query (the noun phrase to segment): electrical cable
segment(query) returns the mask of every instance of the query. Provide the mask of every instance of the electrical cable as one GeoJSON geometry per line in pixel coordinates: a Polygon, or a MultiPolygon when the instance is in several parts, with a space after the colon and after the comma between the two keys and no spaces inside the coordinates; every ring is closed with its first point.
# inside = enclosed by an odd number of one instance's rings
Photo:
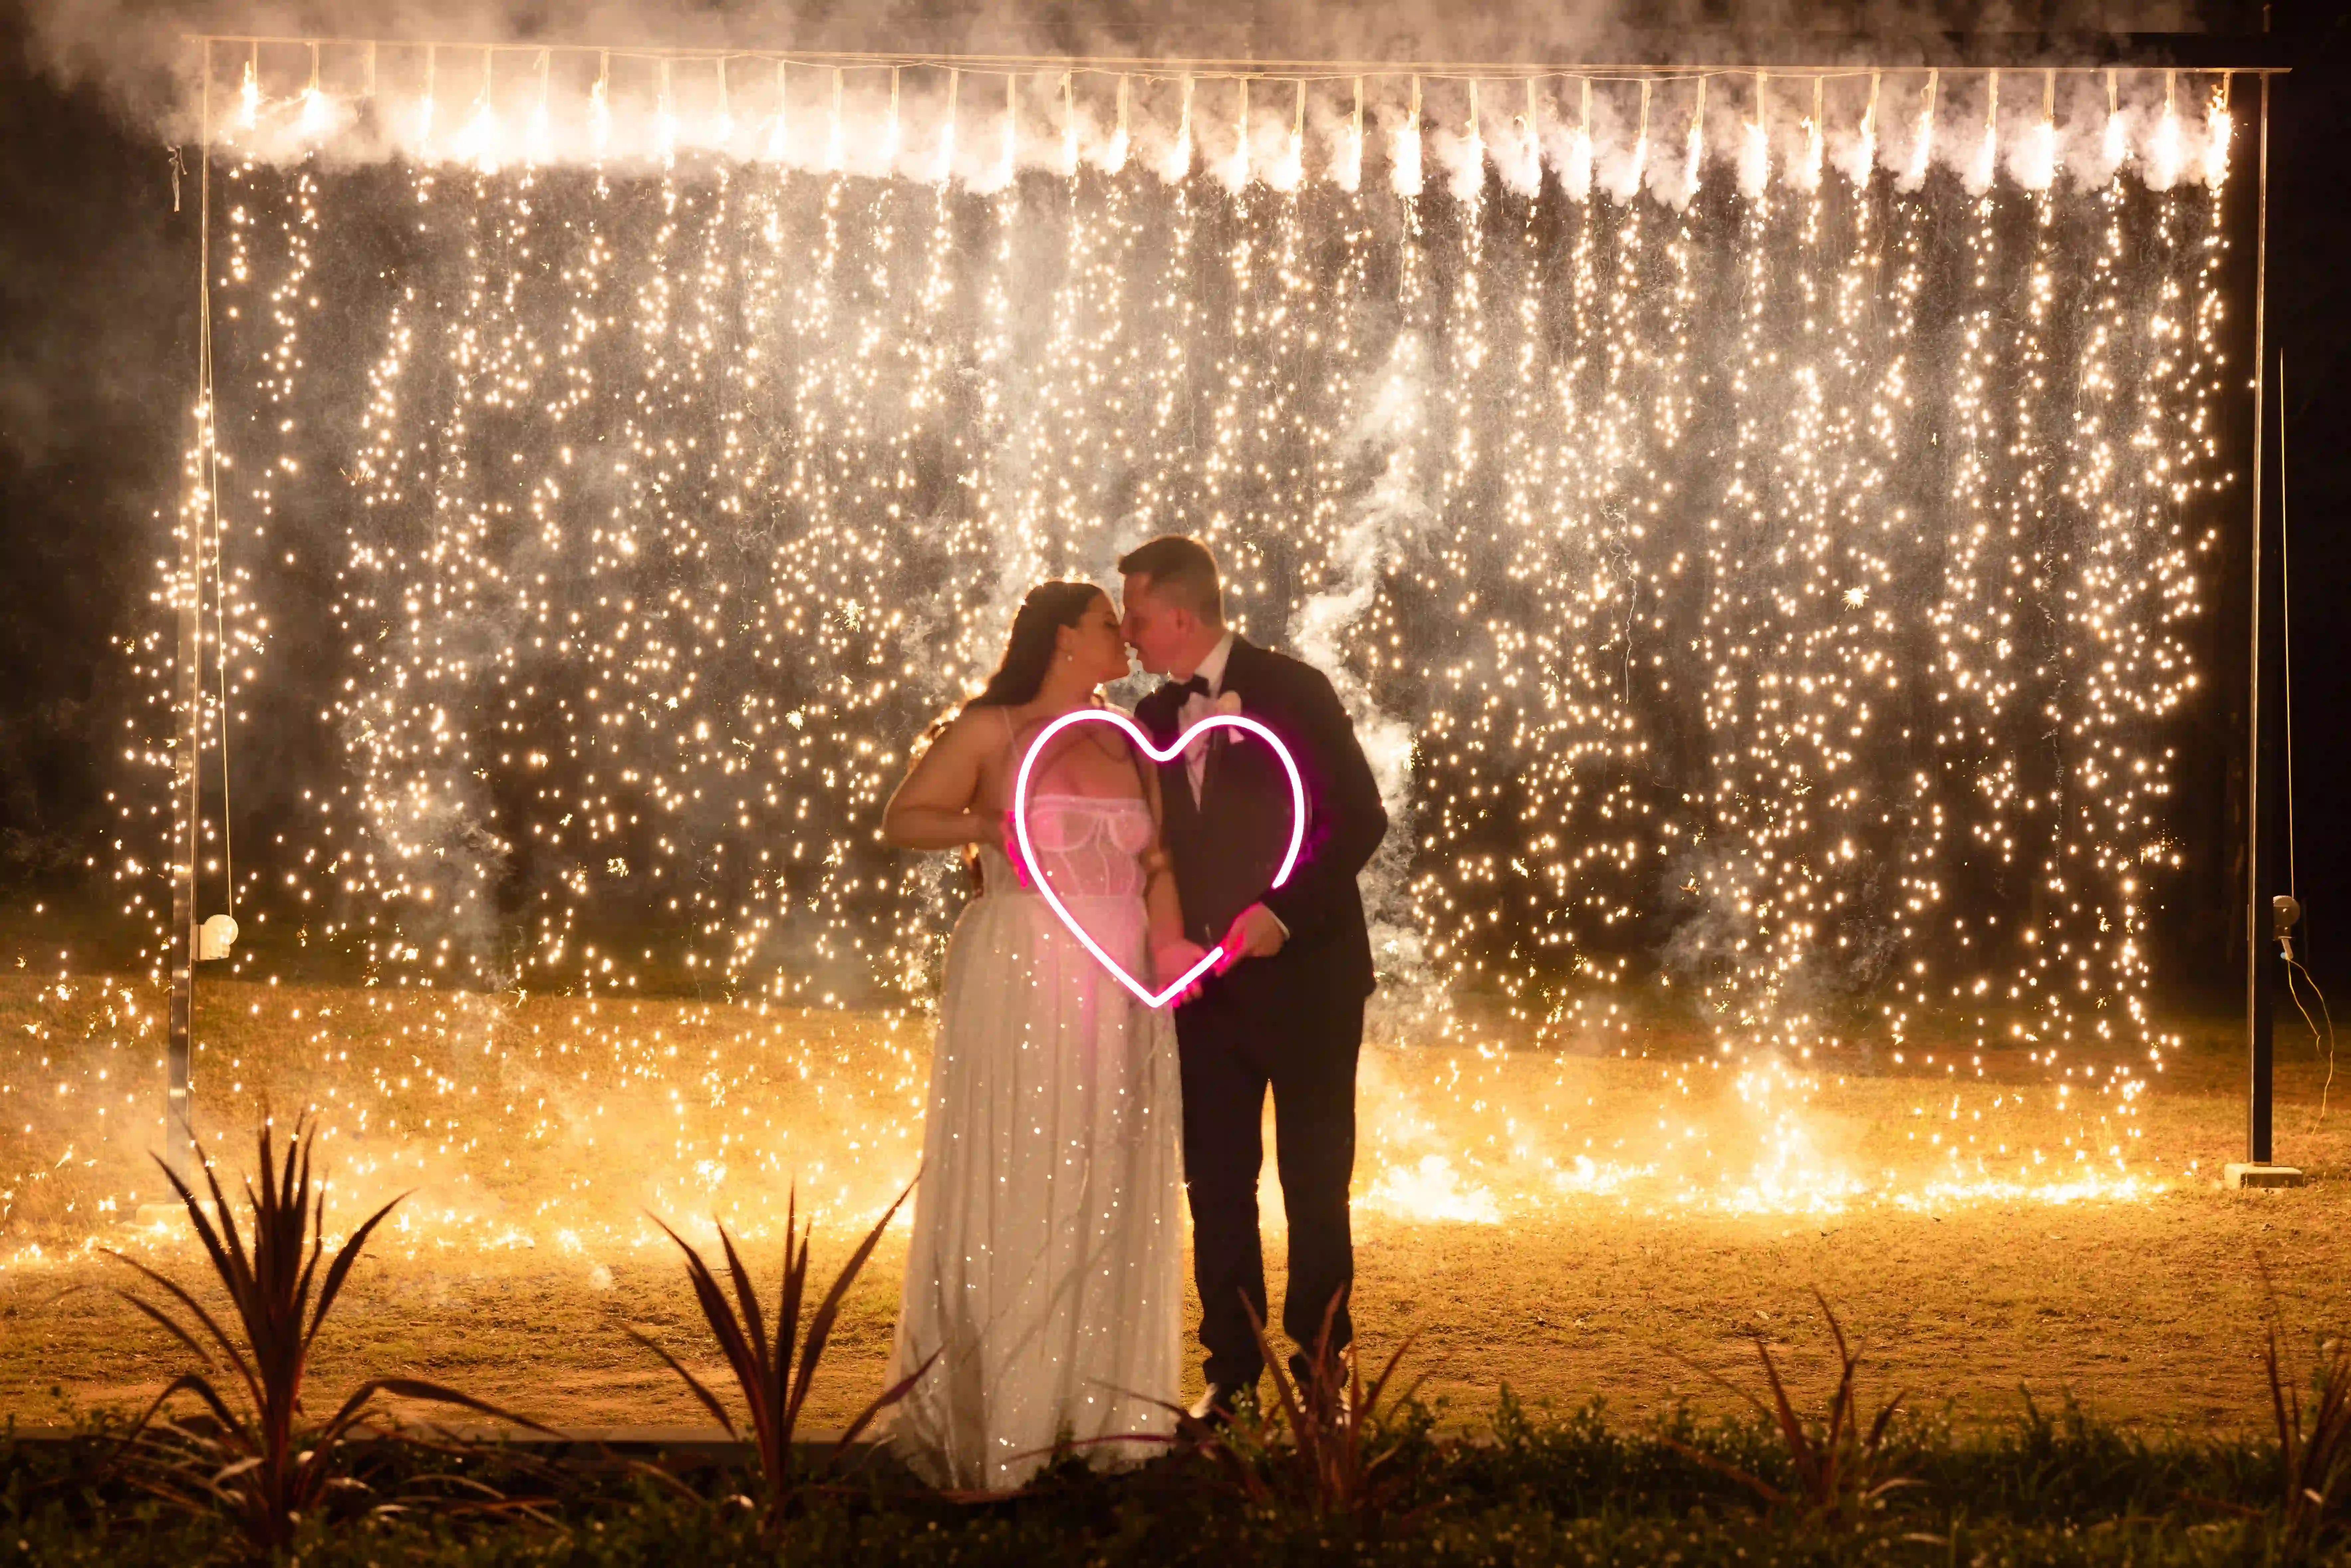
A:
{"type": "Polygon", "coordinates": [[[2322,1123],[2326,1113],[2328,1097],[2335,1071],[2335,1033],[2329,1009],[2323,993],[2304,966],[2289,953],[2285,956],[2289,994],[2313,1032],[2314,1044],[2320,1041],[2319,1025],[2312,1019],[2294,986],[2294,977],[2297,973],[2313,991],[2325,1020],[2324,1045],[2326,1052],[2327,1072],[2323,1083],[2320,1105],[2313,1123],[2314,1129],[2322,1123]]]}

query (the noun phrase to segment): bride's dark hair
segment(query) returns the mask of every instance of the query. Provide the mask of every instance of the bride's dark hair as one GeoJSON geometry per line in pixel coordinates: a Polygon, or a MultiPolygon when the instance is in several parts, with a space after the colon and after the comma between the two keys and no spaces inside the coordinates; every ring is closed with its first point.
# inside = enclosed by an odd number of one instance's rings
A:
{"type": "Polygon", "coordinates": [[[1076,625],[1096,600],[1107,597],[1098,586],[1084,581],[1047,580],[1029,590],[1015,615],[1000,663],[981,691],[964,706],[1018,706],[1037,697],[1058,648],[1057,634],[1061,629],[1076,625]]]}

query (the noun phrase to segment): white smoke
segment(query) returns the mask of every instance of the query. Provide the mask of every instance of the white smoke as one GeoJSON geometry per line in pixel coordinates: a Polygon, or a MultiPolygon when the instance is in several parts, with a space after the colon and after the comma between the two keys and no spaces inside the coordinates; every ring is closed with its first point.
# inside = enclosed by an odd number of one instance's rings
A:
{"type": "Polygon", "coordinates": [[[1356,393],[1359,411],[1342,438],[1342,451],[1352,463],[1377,465],[1376,475],[1330,539],[1327,583],[1300,602],[1291,618],[1288,639],[1296,654],[1329,675],[1349,712],[1390,820],[1389,832],[1363,878],[1375,954],[1383,969],[1404,979],[1416,978],[1422,967],[1421,936],[1412,917],[1407,883],[1415,838],[1410,810],[1415,729],[1409,718],[1380,709],[1367,683],[1350,665],[1347,632],[1364,620],[1389,564],[1406,558],[1437,518],[1420,487],[1416,461],[1428,392],[1428,350],[1416,334],[1400,333],[1385,364],[1367,377],[1356,393]]]}

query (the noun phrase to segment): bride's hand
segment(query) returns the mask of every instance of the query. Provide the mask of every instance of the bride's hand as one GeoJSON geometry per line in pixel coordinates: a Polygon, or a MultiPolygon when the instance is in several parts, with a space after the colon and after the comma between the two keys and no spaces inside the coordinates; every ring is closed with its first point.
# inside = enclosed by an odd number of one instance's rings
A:
{"type": "MultiPolygon", "coordinates": [[[[1207,956],[1207,950],[1187,939],[1180,937],[1155,947],[1153,956],[1155,984],[1162,988],[1173,985],[1193,970],[1207,956]]],[[[1196,998],[1202,989],[1199,980],[1196,980],[1173,1000],[1174,1005],[1180,1006],[1196,998]]]]}

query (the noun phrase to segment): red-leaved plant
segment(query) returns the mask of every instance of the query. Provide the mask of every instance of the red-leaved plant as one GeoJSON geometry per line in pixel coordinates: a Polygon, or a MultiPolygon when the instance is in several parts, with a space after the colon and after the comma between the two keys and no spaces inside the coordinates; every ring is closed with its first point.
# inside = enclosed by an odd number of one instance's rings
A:
{"type": "MultiPolygon", "coordinates": [[[[343,1471],[349,1439],[381,1395],[452,1406],[544,1431],[537,1423],[439,1384],[404,1377],[372,1377],[353,1390],[322,1426],[302,1426],[305,1379],[314,1343],[371,1233],[402,1199],[396,1197],[367,1218],[339,1249],[323,1273],[326,1190],[311,1179],[315,1132],[298,1119],[280,1166],[266,1125],[256,1135],[260,1186],[245,1181],[250,1244],[209,1161],[196,1152],[211,1197],[210,1211],[179,1174],[160,1160],[233,1307],[234,1333],[189,1290],[141,1260],[107,1249],[170,1296],[190,1321],[127,1290],[116,1292],[193,1353],[204,1368],[173,1377],[131,1428],[114,1455],[146,1490],[189,1509],[217,1508],[230,1515],[253,1546],[272,1553],[290,1544],[302,1521],[322,1508],[333,1493],[366,1490],[343,1471]],[[158,1419],[170,1399],[192,1394],[211,1420],[158,1419]],[[230,1398],[211,1377],[225,1363],[243,1400],[230,1398]]],[[[478,1500],[500,1508],[508,1500],[472,1485],[478,1500]]]]}
{"type": "Polygon", "coordinates": [[[1840,1362],[1840,1375],[1822,1420],[1809,1423],[1796,1411],[1768,1343],[1760,1333],[1754,1340],[1771,1397],[1771,1404],[1708,1369],[1684,1363],[1748,1402],[1774,1427],[1785,1448],[1795,1486],[1785,1490],[1672,1437],[1661,1437],[1666,1446],[1746,1488],[1774,1508],[1786,1509],[1817,1521],[1850,1523],[1881,1504],[1889,1493],[1916,1483],[1893,1472],[1889,1429],[1905,1396],[1897,1392],[1864,1424],[1857,1385],[1860,1360],[1823,1293],[1813,1291],[1840,1362]]]}
{"type": "MultiPolygon", "coordinates": [[[[810,1273],[810,1243],[815,1221],[801,1228],[797,1218],[796,1188],[788,1198],[787,1241],[772,1333],[748,1271],[732,1238],[721,1225],[718,1233],[734,1300],[698,1251],[656,1216],[655,1222],[680,1248],[701,1314],[735,1378],[761,1467],[770,1520],[778,1519],[795,1489],[793,1437],[843,1300],[895,1214],[914,1189],[911,1183],[865,1236],[802,1329],[801,1318],[810,1273]]],[[[936,1360],[936,1354],[884,1390],[844,1429],[827,1463],[833,1463],[881,1413],[904,1397],[936,1360]]],[[[735,1419],[714,1392],[664,1347],[633,1327],[627,1332],[670,1366],[731,1437],[741,1437],[735,1419]]]]}
{"type": "Polygon", "coordinates": [[[1341,1298],[1334,1296],[1325,1311],[1302,1382],[1287,1370],[1253,1304],[1246,1303],[1273,1387],[1275,1399],[1263,1410],[1245,1401],[1222,1426],[1207,1426],[1178,1409],[1178,1441],[1187,1440],[1214,1459],[1251,1504],[1292,1507],[1364,1536],[1416,1527],[1424,1510],[1398,1512],[1395,1506],[1410,1478],[1395,1462],[1402,1450],[1405,1415],[1418,1386],[1418,1380],[1392,1397],[1388,1392],[1416,1335],[1403,1341],[1367,1386],[1353,1345],[1334,1347],[1331,1342],[1341,1298]]]}

